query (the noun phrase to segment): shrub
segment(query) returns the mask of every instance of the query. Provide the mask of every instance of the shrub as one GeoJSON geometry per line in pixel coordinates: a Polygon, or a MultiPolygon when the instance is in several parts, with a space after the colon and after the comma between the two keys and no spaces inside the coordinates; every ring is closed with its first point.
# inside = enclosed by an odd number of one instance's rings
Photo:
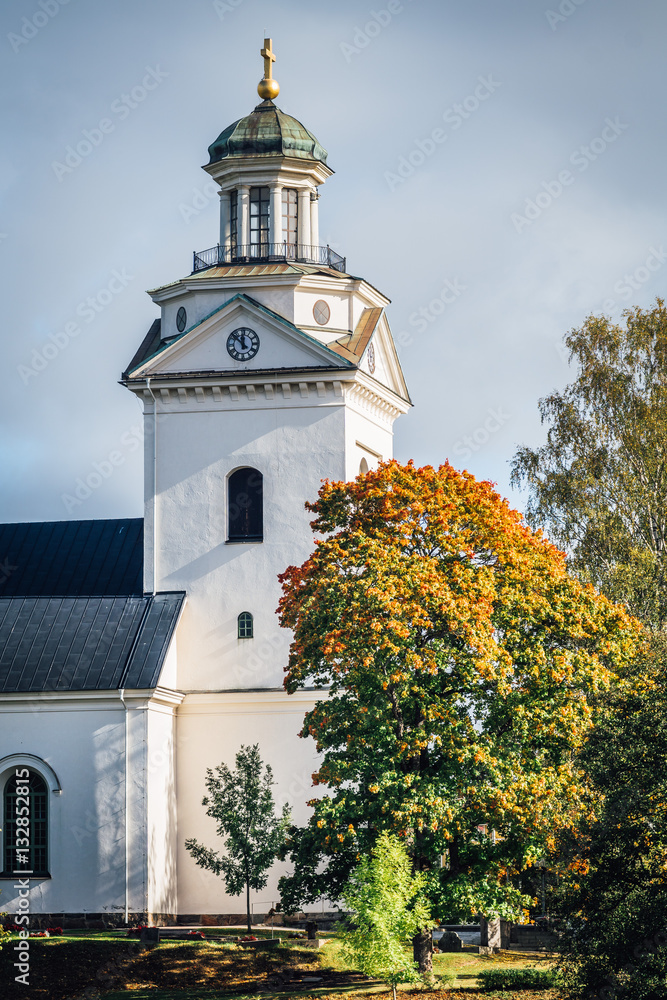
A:
{"type": "Polygon", "coordinates": [[[48,927],[47,929],[48,933],[52,936],[63,936],[63,927],[48,927]]]}
{"type": "Polygon", "coordinates": [[[556,984],[556,970],[543,970],[532,968],[521,968],[519,969],[497,969],[487,970],[479,973],[477,978],[484,990],[489,991],[512,989],[549,989],[556,984]]]}

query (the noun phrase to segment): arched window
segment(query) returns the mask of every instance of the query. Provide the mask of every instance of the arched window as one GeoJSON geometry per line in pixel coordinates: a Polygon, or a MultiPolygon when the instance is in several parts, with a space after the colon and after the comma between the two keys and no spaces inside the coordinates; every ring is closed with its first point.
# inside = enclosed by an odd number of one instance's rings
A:
{"type": "Polygon", "coordinates": [[[366,474],[369,470],[368,461],[364,458],[362,458],[360,464],[359,470],[359,474],[366,474]]]}
{"type": "Polygon", "coordinates": [[[263,540],[263,476],[258,470],[251,468],[242,468],[233,473],[228,480],[228,541],[263,540]]]}
{"type": "Polygon", "coordinates": [[[38,773],[26,768],[17,768],[15,774],[10,777],[5,785],[3,797],[3,867],[6,874],[23,870],[32,872],[32,877],[48,876],[48,795],[46,782],[38,773]]]}
{"type": "Polygon", "coordinates": [[[287,255],[291,256],[297,253],[296,249],[298,226],[298,204],[297,191],[294,189],[283,188],[282,193],[282,239],[287,245],[287,255]]]}
{"type": "Polygon", "coordinates": [[[253,638],[253,615],[248,612],[242,612],[238,617],[238,638],[241,639],[253,638]]]}
{"type": "MultiPolygon", "coordinates": [[[[251,187],[250,192],[250,257],[264,257],[269,255],[268,241],[269,237],[269,207],[270,193],[268,187],[251,187]]],[[[242,253],[246,253],[245,249],[242,253]]]]}
{"type": "Polygon", "coordinates": [[[237,256],[238,240],[238,191],[235,189],[229,193],[229,226],[230,252],[232,257],[237,256]]]}

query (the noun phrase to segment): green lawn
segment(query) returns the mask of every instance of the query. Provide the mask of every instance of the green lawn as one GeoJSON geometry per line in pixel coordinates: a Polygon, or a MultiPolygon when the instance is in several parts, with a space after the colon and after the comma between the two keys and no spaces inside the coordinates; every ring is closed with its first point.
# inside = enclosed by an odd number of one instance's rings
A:
{"type": "MultiPolygon", "coordinates": [[[[257,950],[238,946],[230,939],[239,935],[239,928],[210,928],[205,941],[166,941],[157,948],[139,951],[137,939],[128,939],[125,932],[70,932],[66,936],[32,940],[30,951],[31,966],[29,990],[14,982],[12,941],[6,943],[0,954],[0,976],[3,1000],[48,1000],[79,1000],[86,993],[101,1000],[243,1000],[247,998],[272,997],[327,1000],[336,998],[387,995],[386,988],[358,979],[350,983],[339,940],[332,934],[320,950],[309,949],[296,940],[284,941],[278,948],[257,950]],[[286,969],[304,976],[318,975],[321,970],[332,970],[330,982],[307,984],[298,989],[269,983],[286,969]]],[[[514,953],[491,957],[481,956],[471,952],[434,955],[435,976],[455,973],[457,978],[450,992],[437,989],[433,993],[408,991],[400,995],[448,1000],[476,1000],[493,995],[478,993],[476,979],[478,972],[498,965],[545,966],[549,960],[540,956],[520,956],[514,953]]],[[[517,992],[517,1000],[552,1000],[554,993],[517,992]]],[[[502,995],[514,1000],[512,993],[502,995]]]]}

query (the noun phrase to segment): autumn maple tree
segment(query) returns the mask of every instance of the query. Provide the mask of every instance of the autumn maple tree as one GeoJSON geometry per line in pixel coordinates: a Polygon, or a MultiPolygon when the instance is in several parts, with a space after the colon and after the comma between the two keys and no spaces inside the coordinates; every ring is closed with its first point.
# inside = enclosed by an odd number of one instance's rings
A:
{"type": "MultiPolygon", "coordinates": [[[[636,650],[641,628],[624,610],[568,574],[563,554],[536,532],[487,484],[449,466],[419,468],[391,461],[351,482],[326,482],[311,509],[317,541],[313,554],[301,567],[291,567],[282,575],[281,623],[294,631],[284,686],[289,693],[309,684],[329,691],[306,716],[301,736],[312,736],[323,758],[313,780],[324,794],[310,803],[313,811],[306,829],[292,829],[287,853],[295,867],[281,882],[283,901],[289,909],[322,897],[340,899],[355,867],[384,830],[405,840],[415,871],[422,872],[433,918],[466,918],[474,914],[516,916],[525,899],[511,881],[519,871],[545,854],[557,830],[574,824],[585,796],[585,779],[573,757],[591,723],[590,693],[604,687],[636,650]]],[[[431,934],[425,926],[412,942],[422,972],[430,967],[431,934]]]]}

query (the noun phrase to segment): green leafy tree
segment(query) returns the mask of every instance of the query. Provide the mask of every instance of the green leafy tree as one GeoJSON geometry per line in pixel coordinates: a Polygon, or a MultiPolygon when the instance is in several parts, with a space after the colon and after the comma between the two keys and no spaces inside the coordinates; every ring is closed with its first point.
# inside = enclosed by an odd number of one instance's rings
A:
{"type": "Polygon", "coordinates": [[[565,930],[562,942],[568,996],[628,997],[637,1000],[667,996],[667,657],[664,632],[667,619],[667,311],[661,298],[651,310],[628,309],[623,326],[603,317],[592,317],[564,338],[577,372],[572,384],[540,402],[543,422],[548,425],[547,443],[540,449],[521,448],[514,459],[513,482],[530,487],[527,518],[568,550],[571,567],[581,579],[592,582],[609,597],[624,604],[645,623],[651,638],[634,665],[609,692],[600,692],[594,701],[596,723],[577,753],[577,764],[589,776],[589,797],[579,825],[561,836],[552,860],[560,878],[551,899],[551,908],[561,916],[565,930]]]}
{"type": "MultiPolygon", "coordinates": [[[[586,784],[573,756],[590,725],[589,696],[634,654],[640,628],[625,612],[567,574],[562,553],[530,530],[489,485],[445,465],[436,470],[389,462],[351,483],[325,483],[311,508],[319,540],[310,559],[283,574],[282,623],[294,631],[285,685],[289,693],[307,684],[329,688],[328,697],[307,714],[301,736],[312,736],[323,758],[313,780],[327,792],[311,803],[314,810],[306,829],[291,829],[286,852],[295,870],[279,882],[284,905],[291,910],[321,897],[339,899],[359,858],[371,850],[379,833],[387,830],[405,840],[415,871],[424,873],[431,910],[442,917],[516,916],[526,901],[511,879],[550,847],[556,828],[575,825],[586,784]]],[[[431,933],[426,927],[413,940],[414,955],[423,973],[431,967],[431,933]]]]}
{"type": "Polygon", "coordinates": [[[667,996],[667,647],[664,637],[656,637],[635,666],[634,675],[605,697],[604,711],[578,758],[591,779],[594,796],[589,816],[577,831],[561,843],[562,876],[553,904],[568,928],[562,942],[569,995],[634,1000],[652,1000],[667,996]]]}
{"type": "Polygon", "coordinates": [[[550,538],[568,552],[571,569],[615,601],[622,601],[645,622],[663,625],[667,617],[667,309],[659,298],[648,312],[638,308],[626,311],[624,326],[603,317],[589,316],[580,329],[573,329],[564,339],[577,376],[562,392],[555,391],[539,402],[542,421],[548,428],[547,442],[540,448],[520,447],[513,461],[513,484],[530,488],[526,517],[531,526],[545,528],[550,538]]]}
{"type": "Polygon", "coordinates": [[[207,806],[206,813],[217,821],[217,835],[224,840],[224,856],[202,845],[192,838],[185,841],[185,847],[198,865],[223,877],[227,891],[232,896],[240,895],[245,887],[246,899],[247,931],[251,933],[250,890],[260,890],[267,884],[269,869],[278,855],[284,840],[289,822],[289,810],[285,804],[281,816],[276,816],[272,790],[274,784],[271,766],[266,765],[264,772],[258,744],[248,747],[242,746],[235,758],[235,769],[231,771],[223,762],[214,769],[207,768],[205,783],[209,794],[202,799],[202,805],[207,806]]]}
{"type": "Polygon", "coordinates": [[[363,857],[353,872],[343,894],[342,901],[349,912],[348,927],[343,936],[343,953],[362,973],[390,984],[395,1000],[398,983],[415,982],[420,978],[415,963],[406,951],[406,946],[420,929],[431,925],[429,907],[425,899],[426,879],[422,873],[414,874],[411,861],[405,846],[398,838],[385,832],[379,836],[369,856],[363,857]]]}

